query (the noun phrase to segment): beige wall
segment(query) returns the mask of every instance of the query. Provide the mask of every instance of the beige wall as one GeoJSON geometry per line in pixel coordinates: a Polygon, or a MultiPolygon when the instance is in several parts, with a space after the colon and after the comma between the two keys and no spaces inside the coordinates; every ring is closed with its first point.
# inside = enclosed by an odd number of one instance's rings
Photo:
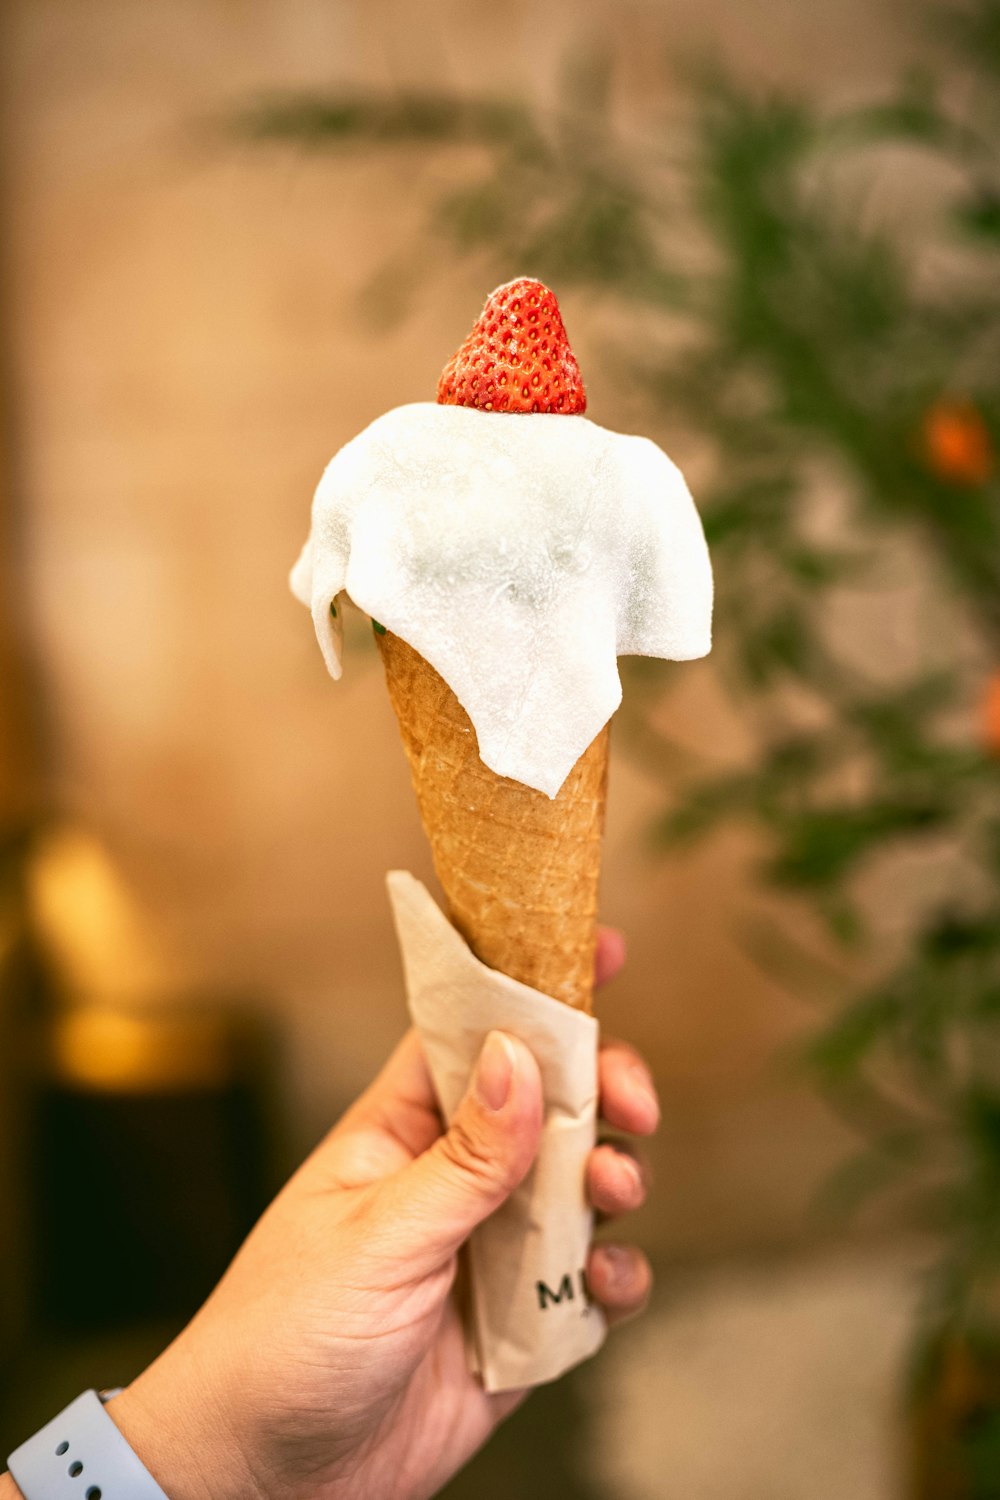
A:
{"type": "MultiPolygon", "coordinates": [[[[147,944],[145,980],[124,979],[107,953],[107,983],[152,992],[182,983],[266,993],[287,1025],[296,1130],[305,1142],[374,1068],[403,1024],[399,971],[381,879],[387,866],[429,867],[375,657],[358,642],[339,688],[325,678],[306,614],[288,595],[285,575],[303,537],[311,491],[329,454],[383,408],[427,395],[488,290],[475,267],[436,276],[412,319],[378,339],[358,321],[354,294],[373,268],[417,229],[427,188],[449,164],[407,152],[321,158],[223,145],[192,126],[260,88],[353,80],[549,90],[568,46],[615,19],[627,104],[641,114],[672,84],[656,59],[661,34],[681,53],[720,41],[757,73],[823,83],[842,95],[878,82],[911,45],[890,0],[843,0],[821,7],[795,1],[505,5],[498,46],[496,6],[477,0],[416,6],[348,0],[89,0],[15,0],[5,9],[7,215],[13,227],[10,283],[19,440],[31,505],[26,580],[49,693],[59,804],[100,838],[147,944]]],[[[740,950],[736,930],[749,902],[744,854],[729,842],[670,865],[642,851],[642,833],[658,795],[619,750],[614,767],[604,893],[607,916],[631,932],[632,964],[601,1007],[608,1026],[647,1048],[662,1081],[667,1119],[656,1153],[661,1189],[644,1227],[650,1242],[682,1251],[793,1235],[810,1184],[843,1143],[824,1111],[774,1063],[811,1014],[758,972],[740,950]]],[[[692,667],[671,709],[672,729],[697,747],[735,734],[707,667],[692,667]]],[[[616,425],[616,393],[598,365],[595,316],[578,294],[563,301],[598,421],[616,425]]]]}

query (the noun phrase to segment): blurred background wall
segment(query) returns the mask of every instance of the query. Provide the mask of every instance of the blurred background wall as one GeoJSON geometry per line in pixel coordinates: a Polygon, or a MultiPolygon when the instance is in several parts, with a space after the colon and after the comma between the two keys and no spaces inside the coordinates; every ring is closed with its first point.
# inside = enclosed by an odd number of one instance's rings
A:
{"type": "MultiPolygon", "coordinates": [[[[489,288],[460,263],[435,275],[404,321],[387,327],[358,298],[373,270],[418,233],[427,200],[462,162],[411,148],[325,154],[251,147],[222,128],[229,113],[273,89],[406,84],[548,101],[573,47],[612,34],[625,124],[681,108],[688,63],[708,48],[738,63],[742,75],[854,100],[934,50],[905,0],[839,0],[822,8],[788,0],[550,1],[549,5],[351,0],[90,0],[10,0],[0,16],[4,351],[10,532],[0,579],[9,594],[16,664],[6,675],[8,722],[31,723],[18,788],[43,782],[48,816],[26,894],[70,1004],[108,1003],[145,1013],[200,994],[240,999],[277,1036],[287,1163],[310,1145],[377,1068],[405,1024],[400,970],[382,880],[387,867],[431,872],[377,659],[361,627],[353,629],[342,683],[326,678],[306,612],[289,595],[286,576],[305,535],[311,493],[329,455],[388,406],[431,398],[441,366],[469,328],[489,288]],[[30,682],[28,718],[14,698],[30,682]]],[[[762,898],[751,882],[753,843],[734,832],[680,860],[654,850],[646,831],[663,798],[619,741],[614,752],[603,892],[604,917],[629,933],[629,968],[599,1003],[602,1022],[644,1050],[660,1082],[666,1123],[653,1149],[658,1189],[637,1230],[648,1250],[671,1263],[800,1245],[827,1232],[808,1205],[849,1138],[788,1061],[816,1016],[750,958],[742,937],[762,898]]],[[[664,729],[696,752],[741,747],[747,735],[707,663],[689,666],[665,710],[664,729]]],[[[628,428],[629,401],[601,359],[604,312],[572,290],[560,299],[597,422],[628,428]]],[[[898,1296],[856,1301],[858,1327],[885,1312],[890,1334],[902,1319],[898,1296]]],[[[804,1339],[808,1311],[788,1336],[804,1339]]]]}
{"type": "MultiPolygon", "coordinates": [[[[4,9],[4,135],[10,390],[25,521],[20,562],[47,713],[54,804],[101,850],[134,932],[126,955],[108,933],[66,933],[89,979],[137,1002],[182,988],[246,989],[272,997],[286,1038],[296,1140],[305,1146],[377,1065],[403,1024],[399,969],[381,879],[390,865],[428,873],[428,861],[376,661],[359,643],[338,687],[325,678],[306,615],[289,597],[285,577],[304,535],[311,493],[328,455],[384,408],[432,394],[440,365],[467,330],[487,289],[469,274],[439,277],[403,326],[378,335],[358,312],[356,291],[380,260],[416,229],[427,190],[448,164],[404,149],[365,159],[256,150],[223,138],[218,120],[259,93],[281,87],[401,82],[547,98],[572,45],[612,27],[620,42],[624,98],[639,114],[678,94],[659,40],[668,37],[677,73],[703,47],[718,47],[767,79],[801,82],[819,74],[835,95],[862,91],[915,50],[907,7],[894,0],[817,8],[790,3],[506,6],[430,4],[312,3],[14,3],[4,9]]],[[[601,1006],[606,1024],[646,1049],[664,1089],[668,1124],[656,1149],[662,1184],[644,1232],[671,1250],[797,1236],[811,1184],[841,1147],[837,1128],[808,1092],[775,1070],[775,1055],[812,1018],[747,960],[738,941],[746,852],[735,840],[679,863],[661,860],[643,842],[655,795],[619,746],[614,765],[604,883],[604,914],[630,933],[630,967],[601,1006]]],[[[688,668],[671,729],[695,748],[741,732],[714,691],[711,665],[688,668]]],[[[597,421],[620,427],[629,419],[598,359],[598,316],[571,294],[563,304],[597,421]]]]}

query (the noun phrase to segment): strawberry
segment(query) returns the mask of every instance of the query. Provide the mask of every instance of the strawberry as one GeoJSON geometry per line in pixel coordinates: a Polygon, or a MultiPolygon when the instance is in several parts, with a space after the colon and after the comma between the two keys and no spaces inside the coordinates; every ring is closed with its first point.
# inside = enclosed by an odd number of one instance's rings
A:
{"type": "Polygon", "coordinates": [[[577,414],[586,410],[586,396],[579,369],[568,340],[554,293],[540,281],[522,277],[493,290],[466,340],[445,367],[438,384],[437,404],[465,405],[498,412],[577,414]]]}

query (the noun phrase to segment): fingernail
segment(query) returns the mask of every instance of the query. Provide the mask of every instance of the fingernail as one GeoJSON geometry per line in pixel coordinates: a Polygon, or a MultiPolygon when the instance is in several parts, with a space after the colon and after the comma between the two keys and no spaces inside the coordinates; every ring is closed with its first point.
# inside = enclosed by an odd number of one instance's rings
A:
{"type": "Polygon", "coordinates": [[[632,1260],[629,1250],[623,1246],[606,1244],[601,1246],[599,1252],[603,1260],[607,1278],[612,1288],[621,1288],[630,1282],[632,1277],[632,1260]]]}
{"type": "Polygon", "coordinates": [[[633,1064],[629,1071],[630,1081],[633,1092],[637,1098],[641,1098],[646,1106],[658,1121],[659,1115],[659,1105],[655,1088],[651,1076],[642,1064],[633,1064]]]}
{"type": "Polygon", "coordinates": [[[494,1031],[488,1034],[479,1058],[475,1073],[474,1086],[476,1095],[483,1106],[494,1112],[502,1109],[508,1101],[511,1091],[515,1058],[511,1043],[503,1033],[494,1031]]]}

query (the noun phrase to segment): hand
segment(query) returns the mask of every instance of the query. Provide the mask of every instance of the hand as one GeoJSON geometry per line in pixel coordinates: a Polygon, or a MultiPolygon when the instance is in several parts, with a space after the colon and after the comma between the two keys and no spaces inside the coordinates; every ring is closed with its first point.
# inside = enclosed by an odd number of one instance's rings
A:
{"type": "MultiPolygon", "coordinates": [[[[486,1394],[467,1370],[460,1321],[450,1293],[460,1244],[522,1181],[538,1148],[543,1105],[537,1064],[523,1043],[495,1031],[486,1040],[470,1089],[445,1134],[416,1034],[410,1032],[379,1076],[281,1192],[252,1232],[214,1293],[176,1342],[107,1409],[171,1500],[316,1500],[425,1500],[472,1456],[525,1393],[486,1394]]],[[[602,1116],[614,1129],[649,1135],[658,1123],[658,1106],[648,1071],[631,1048],[609,1041],[602,1044],[599,1069],[602,1116]]],[[[588,1285],[613,1322],[639,1309],[652,1284],[648,1262],[634,1246],[600,1246],[590,1253],[588,1285]]],[[[641,1173],[633,1157],[603,1144],[588,1159],[587,1183],[591,1202],[606,1216],[637,1208],[646,1196],[641,1173]]],[[[616,973],[624,958],[620,935],[604,930],[598,947],[597,982],[616,973]]]]}

